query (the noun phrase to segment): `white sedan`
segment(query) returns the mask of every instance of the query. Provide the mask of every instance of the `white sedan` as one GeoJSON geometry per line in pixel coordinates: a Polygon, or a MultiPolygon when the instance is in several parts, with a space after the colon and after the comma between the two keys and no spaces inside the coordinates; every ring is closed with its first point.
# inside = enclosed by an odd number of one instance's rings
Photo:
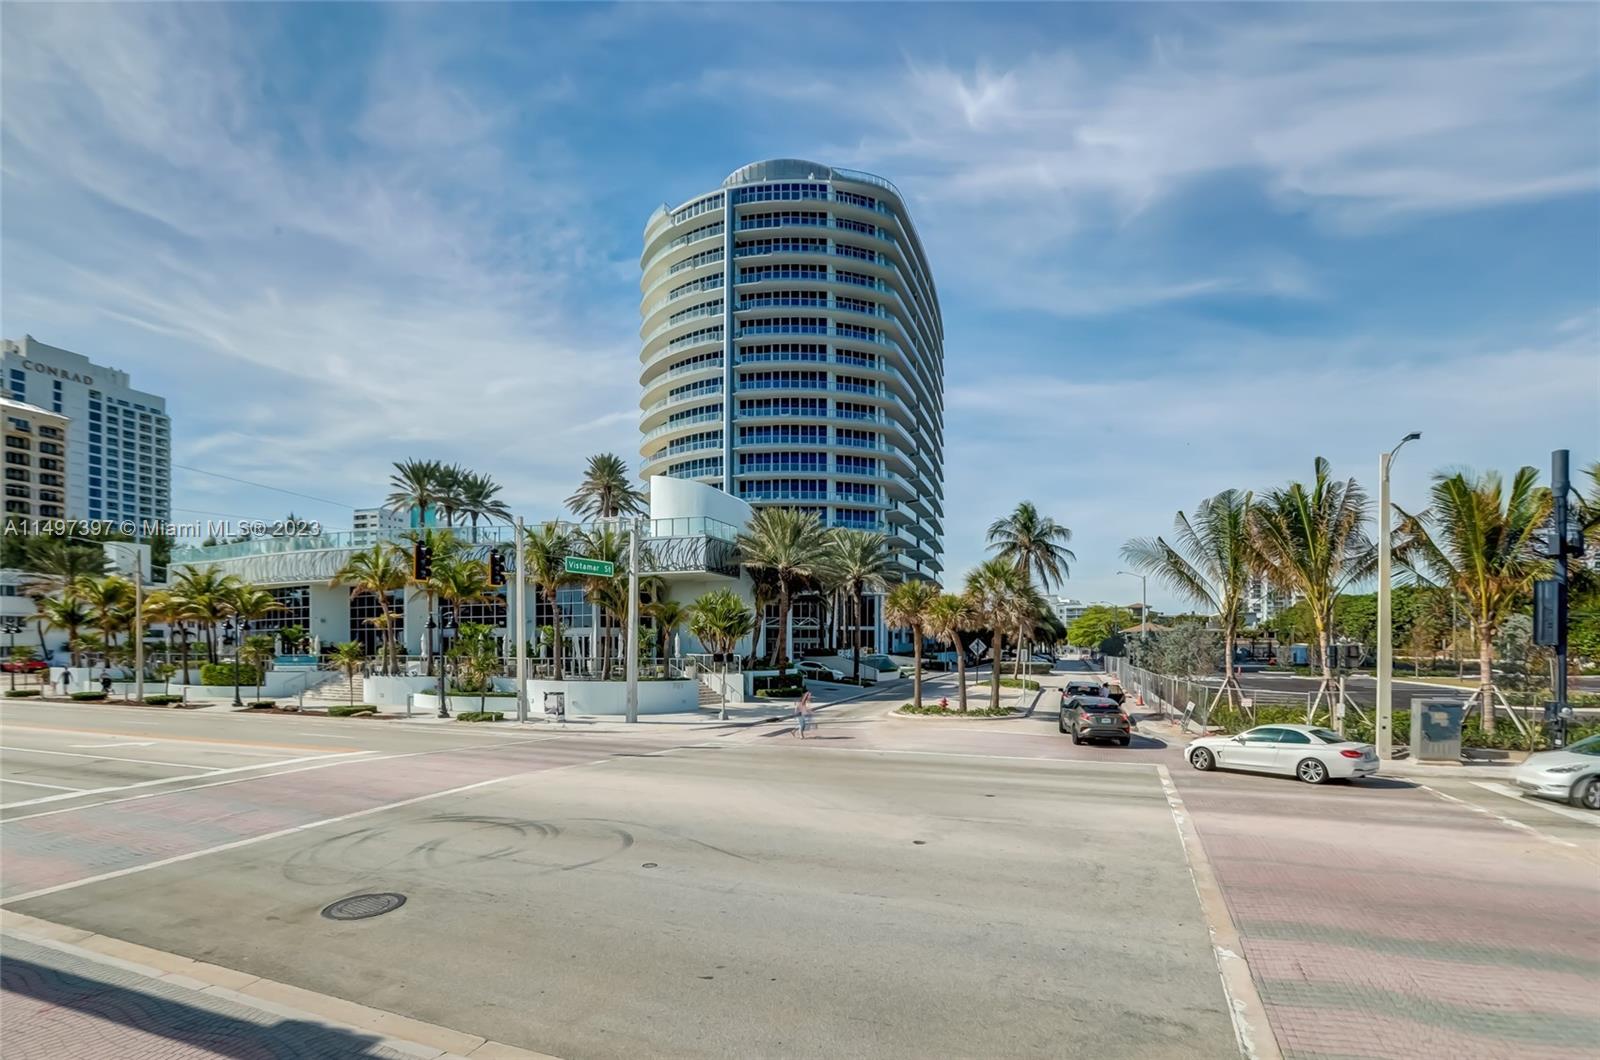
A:
{"type": "Polygon", "coordinates": [[[1307,783],[1318,784],[1330,779],[1346,779],[1376,775],[1378,768],[1378,758],[1372,745],[1348,740],[1329,729],[1303,725],[1278,724],[1257,727],[1239,734],[1202,737],[1192,742],[1187,753],[1190,764],[1197,770],[1226,769],[1292,775],[1307,783]]]}
{"type": "Polygon", "coordinates": [[[842,680],[843,676],[842,672],[813,661],[806,661],[795,665],[796,672],[804,679],[831,682],[836,682],[842,680]]]}
{"type": "Polygon", "coordinates": [[[1590,810],[1600,810],[1600,734],[1574,742],[1563,749],[1532,754],[1516,771],[1513,778],[1517,787],[1526,794],[1565,801],[1590,810]]]}

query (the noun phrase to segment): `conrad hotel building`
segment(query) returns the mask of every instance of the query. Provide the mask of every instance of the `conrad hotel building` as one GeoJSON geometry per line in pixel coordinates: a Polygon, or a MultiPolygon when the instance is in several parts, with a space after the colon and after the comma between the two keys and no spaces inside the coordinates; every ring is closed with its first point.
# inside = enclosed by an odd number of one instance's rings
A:
{"type": "Polygon", "coordinates": [[[900,192],[882,177],[801,160],[781,159],[749,164],[730,175],[719,188],[654,213],[645,227],[642,264],[641,473],[699,480],[758,506],[778,505],[812,511],[829,526],[878,530],[888,535],[903,575],[939,579],[943,568],[943,331],[938,299],[923,249],[900,192]]]}

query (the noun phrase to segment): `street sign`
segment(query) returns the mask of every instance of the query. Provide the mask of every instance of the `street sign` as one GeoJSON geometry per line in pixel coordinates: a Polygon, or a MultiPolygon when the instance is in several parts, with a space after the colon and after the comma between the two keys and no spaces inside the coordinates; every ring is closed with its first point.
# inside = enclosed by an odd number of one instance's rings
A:
{"type": "Polygon", "coordinates": [[[615,562],[579,557],[569,556],[564,558],[564,568],[566,573],[598,577],[613,577],[615,573],[615,562]]]}

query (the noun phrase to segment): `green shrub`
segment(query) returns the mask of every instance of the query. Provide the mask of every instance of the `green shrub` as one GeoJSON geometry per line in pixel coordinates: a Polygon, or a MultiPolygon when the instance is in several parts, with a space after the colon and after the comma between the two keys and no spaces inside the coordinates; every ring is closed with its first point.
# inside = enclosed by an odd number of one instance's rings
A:
{"type": "Polygon", "coordinates": [[[515,698],[517,694],[515,691],[493,691],[481,692],[474,690],[470,691],[455,687],[451,687],[450,696],[493,698],[515,698]]]}
{"type": "MultiPolygon", "coordinates": [[[[276,701],[264,699],[258,700],[246,701],[246,707],[261,709],[273,708],[277,706],[276,701]]],[[[295,709],[293,708],[284,708],[287,709],[295,709]]]]}
{"type": "Polygon", "coordinates": [[[357,704],[339,705],[329,706],[327,713],[330,717],[342,717],[376,713],[377,709],[374,705],[362,703],[357,704]]]}
{"type": "Polygon", "coordinates": [[[468,722],[498,722],[504,719],[503,713],[498,711],[463,711],[456,714],[457,721],[468,722]]]}
{"type": "Polygon", "coordinates": [[[1027,690],[1038,690],[1041,686],[1039,682],[1031,680],[1008,677],[1002,677],[1000,683],[1002,687],[1011,688],[1021,688],[1027,690]]]}
{"type": "Polygon", "coordinates": [[[5,698],[25,698],[38,696],[40,693],[39,689],[33,688],[23,688],[19,689],[9,690],[5,692],[5,698]]]}
{"type": "Polygon", "coordinates": [[[143,702],[148,705],[164,706],[182,701],[182,696],[178,695],[161,693],[163,694],[149,694],[143,697],[143,702]]]}
{"type": "Polygon", "coordinates": [[[946,707],[936,702],[922,704],[921,709],[910,703],[902,704],[897,713],[951,717],[995,717],[1008,716],[1015,713],[1011,707],[1001,706],[974,708],[963,713],[956,707],[946,707]]]}
{"type": "Polygon", "coordinates": [[[77,701],[102,701],[106,699],[106,693],[97,691],[80,691],[70,693],[70,699],[77,701]]]}
{"type": "Polygon", "coordinates": [[[759,690],[755,693],[758,698],[770,699],[785,698],[794,698],[803,694],[805,690],[804,685],[794,686],[773,686],[759,690]]]}
{"type": "Polygon", "coordinates": [[[257,685],[261,672],[258,668],[242,664],[226,663],[205,663],[200,666],[201,683],[206,686],[225,686],[232,687],[235,683],[235,669],[238,675],[238,683],[240,687],[257,685]]]}

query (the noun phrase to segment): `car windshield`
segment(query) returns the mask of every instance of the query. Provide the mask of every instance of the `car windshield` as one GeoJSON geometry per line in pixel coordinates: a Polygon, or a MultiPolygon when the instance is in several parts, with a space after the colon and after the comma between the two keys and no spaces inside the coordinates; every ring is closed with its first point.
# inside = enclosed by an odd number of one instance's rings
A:
{"type": "Polygon", "coordinates": [[[1576,742],[1566,747],[1565,751],[1586,755],[1600,757],[1600,733],[1576,742]]]}
{"type": "Polygon", "coordinates": [[[1310,730],[1311,734],[1320,740],[1325,743],[1334,744],[1349,742],[1346,738],[1331,730],[1320,728],[1315,728],[1310,730]]]}

